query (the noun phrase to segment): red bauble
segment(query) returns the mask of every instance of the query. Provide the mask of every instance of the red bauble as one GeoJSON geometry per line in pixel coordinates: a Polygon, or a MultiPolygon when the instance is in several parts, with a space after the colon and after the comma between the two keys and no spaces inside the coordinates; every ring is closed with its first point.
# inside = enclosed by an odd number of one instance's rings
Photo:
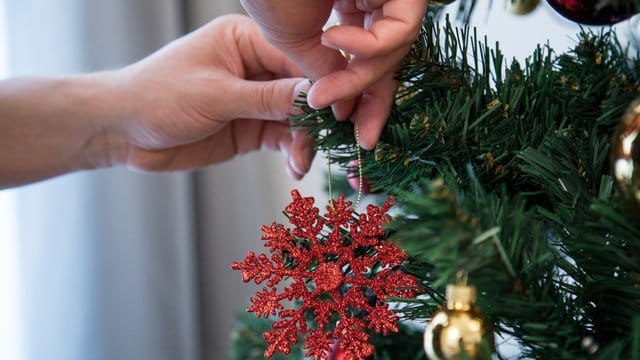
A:
{"type": "Polygon", "coordinates": [[[598,0],[547,0],[550,6],[556,10],[561,15],[570,20],[581,24],[590,25],[611,25],[626,19],[634,15],[637,11],[634,1],[598,0]]]}
{"type": "MultiPolygon", "coordinates": [[[[340,347],[340,341],[338,340],[332,344],[331,349],[328,360],[345,360],[347,359],[345,353],[340,347]]],[[[368,357],[367,360],[374,360],[375,358],[375,354],[368,357]]]]}
{"type": "Polygon", "coordinates": [[[332,344],[328,360],[344,360],[344,352],[340,349],[339,342],[340,341],[337,341],[332,344]]]}
{"type": "MultiPolygon", "coordinates": [[[[347,178],[348,182],[354,191],[358,191],[360,187],[359,168],[359,164],[358,160],[353,160],[348,163],[347,168],[347,178]]],[[[362,194],[369,194],[373,193],[371,184],[367,178],[363,177],[362,180],[362,194]]]]}

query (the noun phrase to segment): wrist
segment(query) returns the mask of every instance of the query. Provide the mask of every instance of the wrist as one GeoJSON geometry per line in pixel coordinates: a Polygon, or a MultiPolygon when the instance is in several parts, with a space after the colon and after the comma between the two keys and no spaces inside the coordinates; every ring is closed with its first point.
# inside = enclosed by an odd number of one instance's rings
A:
{"type": "Polygon", "coordinates": [[[126,120],[129,116],[131,102],[122,79],[121,71],[109,71],[74,77],[68,80],[72,82],[70,96],[78,106],[78,121],[86,124],[86,135],[78,153],[79,165],[85,168],[105,168],[119,165],[128,146],[124,132],[126,120]]]}
{"type": "Polygon", "coordinates": [[[55,77],[26,77],[7,79],[0,82],[0,141],[4,150],[0,155],[0,167],[6,170],[0,176],[0,187],[20,185],[79,170],[111,166],[108,130],[114,128],[124,110],[110,75],[105,73],[77,76],[55,77]]]}

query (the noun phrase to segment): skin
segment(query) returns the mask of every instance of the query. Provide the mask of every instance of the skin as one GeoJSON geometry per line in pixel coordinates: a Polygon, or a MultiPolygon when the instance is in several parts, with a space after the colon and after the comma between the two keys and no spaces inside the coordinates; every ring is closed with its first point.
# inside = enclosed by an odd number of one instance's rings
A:
{"type": "Polygon", "coordinates": [[[281,52],[263,38],[258,27],[251,19],[238,15],[229,15],[216,19],[200,29],[171,43],[145,59],[119,70],[72,76],[16,78],[0,81],[0,143],[4,146],[0,156],[0,188],[16,186],[75,171],[116,166],[143,171],[171,171],[192,169],[223,161],[254,150],[280,150],[287,156],[287,168],[293,177],[299,179],[308,171],[314,155],[311,139],[302,131],[291,131],[287,118],[298,111],[291,103],[301,91],[307,91],[310,85],[299,68],[281,52]]]}
{"type": "Polygon", "coordinates": [[[242,0],[245,9],[256,21],[267,39],[291,58],[314,83],[308,94],[308,103],[315,108],[322,108],[331,105],[338,120],[350,118],[360,127],[361,146],[366,149],[373,149],[390,112],[394,93],[398,85],[393,77],[418,34],[428,0],[242,0]],[[334,9],[340,24],[325,30],[322,29],[334,9]],[[340,49],[351,55],[349,61],[341,54],[340,49]]]}

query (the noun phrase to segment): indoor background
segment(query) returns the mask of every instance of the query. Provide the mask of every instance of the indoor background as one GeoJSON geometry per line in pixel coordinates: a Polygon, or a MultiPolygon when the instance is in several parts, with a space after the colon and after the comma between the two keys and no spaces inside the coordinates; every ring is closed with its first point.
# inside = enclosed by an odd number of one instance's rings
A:
{"type": "MultiPolygon", "coordinates": [[[[231,262],[243,259],[248,250],[261,251],[260,225],[283,220],[282,211],[294,186],[304,194],[315,196],[318,204],[327,202],[323,187],[327,161],[318,156],[311,172],[302,182],[291,181],[284,171],[285,161],[278,153],[256,153],[195,172],[168,174],[145,174],[116,169],[78,173],[0,193],[0,359],[55,359],[74,360],[97,359],[226,359],[230,331],[237,313],[242,311],[256,287],[242,283],[240,274],[229,269],[231,262]]],[[[0,35],[0,72],[1,76],[66,74],[111,69],[135,62],[183,34],[224,13],[243,11],[237,0],[1,0],[0,35]]],[[[506,55],[524,59],[538,43],[549,41],[559,51],[570,45],[578,28],[543,6],[525,18],[503,12],[499,0],[488,13],[482,1],[473,21],[491,41],[499,40],[506,55]],[[545,31],[512,31],[517,28],[545,31]]]]}
{"type": "MultiPolygon", "coordinates": [[[[2,258],[10,258],[14,265],[13,291],[3,287],[0,292],[2,338],[9,355],[1,359],[52,359],[56,360],[119,359],[226,359],[228,334],[236,316],[257,288],[242,283],[241,273],[230,270],[231,262],[244,259],[248,250],[260,251],[260,225],[283,220],[282,210],[289,199],[289,190],[297,186],[304,193],[322,198],[322,164],[316,162],[313,172],[300,182],[292,181],[286,173],[284,158],[278,153],[255,153],[199,172],[168,174],[145,174],[116,169],[74,174],[4,192],[1,219],[15,219],[0,231],[13,234],[12,256],[5,252],[2,258]],[[4,312],[14,320],[10,323],[3,318],[4,312]]],[[[116,68],[137,61],[172,40],[221,14],[242,11],[239,1],[230,0],[4,0],[7,75],[66,74],[116,68]]]]}

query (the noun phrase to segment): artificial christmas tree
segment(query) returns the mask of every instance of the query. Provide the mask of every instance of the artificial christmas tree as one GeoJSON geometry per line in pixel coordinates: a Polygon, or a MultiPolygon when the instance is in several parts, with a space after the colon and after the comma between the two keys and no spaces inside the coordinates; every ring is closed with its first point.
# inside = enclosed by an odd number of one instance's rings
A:
{"type": "MultiPolygon", "coordinates": [[[[378,359],[424,359],[421,331],[445,303],[444,290],[462,270],[477,290],[477,302],[499,336],[510,338],[519,344],[519,357],[542,359],[640,359],[640,212],[633,204],[635,192],[616,187],[615,164],[620,149],[637,149],[634,132],[615,131],[627,113],[635,114],[634,100],[640,97],[640,59],[636,49],[623,47],[610,29],[581,31],[572,50],[557,55],[550,48],[538,47],[523,65],[515,61],[507,65],[500,50],[478,40],[476,32],[466,27],[454,28],[448,21],[442,26],[427,19],[421,34],[397,76],[401,83],[391,116],[375,150],[361,152],[362,174],[372,186],[396,197],[393,221],[386,225],[385,239],[399,245],[409,257],[396,268],[420,281],[422,296],[394,300],[400,321],[397,334],[369,337],[378,359]],[[626,143],[613,135],[625,132],[626,143]]],[[[333,162],[344,167],[357,158],[352,123],[335,121],[329,109],[315,111],[301,104],[306,113],[294,119],[297,125],[310,128],[320,150],[331,150],[333,162]]],[[[636,174],[639,163],[638,151],[625,151],[627,173],[636,174]]],[[[632,177],[632,187],[639,181],[632,177]]]]}

